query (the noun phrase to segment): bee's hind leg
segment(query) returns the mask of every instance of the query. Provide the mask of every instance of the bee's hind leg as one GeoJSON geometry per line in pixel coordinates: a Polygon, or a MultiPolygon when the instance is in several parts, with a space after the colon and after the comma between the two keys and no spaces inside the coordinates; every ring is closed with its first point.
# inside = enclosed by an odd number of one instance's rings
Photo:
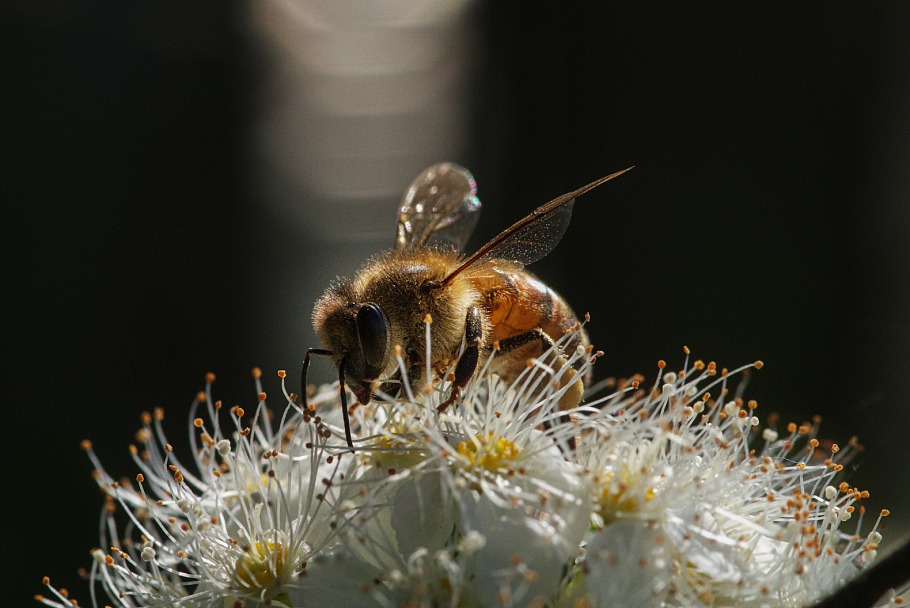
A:
{"type": "MultiPolygon", "coordinates": [[[[546,361],[553,369],[559,388],[571,386],[559,400],[559,409],[564,410],[576,407],[581,401],[584,389],[584,384],[574,368],[568,364],[568,359],[561,352],[555,352],[553,360],[546,361]]],[[[539,327],[503,340],[499,344],[499,349],[493,353],[495,357],[505,355],[525,345],[536,341],[540,341],[541,355],[554,346],[554,340],[539,327]]]]}
{"type": "Polygon", "coordinates": [[[498,357],[504,355],[536,340],[540,341],[541,350],[541,354],[546,351],[554,345],[553,341],[540,327],[536,327],[526,332],[513,336],[500,341],[498,350],[495,351],[494,356],[498,357]]]}
{"type": "Polygon", "coordinates": [[[468,309],[465,322],[465,349],[459,358],[454,371],[454,379],[450,395],[443,403],[438,406],[437,411],[441,413],[457,400],[463,388],[475,373],[479,359],[480,345],[482,338],[483,329],[481,313],[479,307],[473,306],[468,309]]]}

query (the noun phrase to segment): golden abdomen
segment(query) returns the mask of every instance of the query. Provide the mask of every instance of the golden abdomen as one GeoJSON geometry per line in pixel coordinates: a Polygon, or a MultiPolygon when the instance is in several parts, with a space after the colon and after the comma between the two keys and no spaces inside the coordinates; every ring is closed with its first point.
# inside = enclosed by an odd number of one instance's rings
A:
{"type": "MultiPolygon", "coordinates": [[[[567,332],[576,328],[578,321],[576,315],[562,297],[525,270],[499,273],[471,279],[478,291],[482,294],[490,314],[489,319],[490,324],[488,352],[497,341],[503,349],[495,353],[491,369],[507,382],[513,382],[527,367],[527,361],[533,357],[540,357],[548,347],[537,334],[528,335],[535,330],[540,329],[555,343],[564,338],[567,332]]],[[[559,400],[559,409],[564,410],[573,408],[581,402],[585,386],[590,382],[590,369],[581,379],[573,369],[564,367],[578,346],[588,347],[589,342],[584,328],[578,328],[567,343],[562,343],[562,353],[547,361],[558,378],[558,388],[566,389],[559,400]]],[[[574,367],[580,366],[584,359],[575,360],[574,367]]],[[[537,390],[542,390],[545,385],[541,384],[537,390]]]]}
{"type": "MultiPolygon", "coordinates": [[[[560,340],[568,330],[574,327],[578,320],[571,308],[562,297],[526,270],[494,274],[490,276],[475,277],[470,280],[483,295],[490,314],[491,331],[490,346],[496,341],[501,342],[508,338],[524,334],[536,328],[543,330],[554,342],[560,340]]],[[[579,345],[588,346],[587,334],[582,329],[565,348],[570,351],[579,345]]]]}

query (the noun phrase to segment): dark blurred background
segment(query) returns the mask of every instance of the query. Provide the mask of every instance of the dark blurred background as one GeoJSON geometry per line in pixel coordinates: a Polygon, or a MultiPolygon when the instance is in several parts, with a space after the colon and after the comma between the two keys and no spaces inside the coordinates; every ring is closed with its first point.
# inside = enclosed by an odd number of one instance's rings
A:
{"type": "MultiPolygon", "coordinates": [[[[764,414],[777,410],[787,422],[823,415],[822,435],[844,441],[856,433],[866,447],[848,481],[872,491],[871,512],[888,505],[894,513],[884,545],[909,527],[910,496],[904,431],[910,421],[910,50],[910,4],[841,3],[536,3],[447,1],[336,4],[308,2],[91,3],[15,0],[0,7],[3,130],[2,221],[4,327],[3,406],[6,411],[3,574],[6,606],[27,605],[45,573],[89,602],[75,570],[90,563],[101,500],[78,442],[90,437],[113,475],[135,475],[127,450],[141,410],[166,406],[172,444],[184,442],[186,409],[209,370],[218,374],[215,394],[227,403],[254,404],[253,366],[264,369],[267,390],[277,391],[276,369],[296,374],[306,347],[315,345],[309,317],[313,301],[335,275],[350,275],[368,254],[391,245],[397,200],[422,167],[445,159],[473,170],[485,208],[475,246],[539,204],[602,175],[635,164],[636,170],[582,198],[562,245],[532,269],[592,318],[591,337],[606,354],[596,370],[603,376],[653,375],[658,358],[681,366],[683,345],[725,367],[764,359],[748,390],[764,414]]],[[[328,362],[317,363],[314,378],[329,380],[328,362]]]]}

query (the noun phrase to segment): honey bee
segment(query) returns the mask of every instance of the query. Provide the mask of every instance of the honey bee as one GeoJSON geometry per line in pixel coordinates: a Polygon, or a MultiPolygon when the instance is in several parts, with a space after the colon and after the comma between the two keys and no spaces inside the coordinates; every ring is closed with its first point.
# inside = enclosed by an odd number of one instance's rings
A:
{"type": "MultiPolygon", "coordinates": [[[[444,162],[428,168],[413,181],[401,203],[394,248],[370,259],[351,280],[337,279],[316,303],[312,315],[316,335],[324,348],[308,348],[302,367],[302,400],[306,407],[306,374],[313,354],[331,357],[337,369],[347,445],[353,450],[345,387],[349,387],[361,404],[369,404],[376,389],[395,395],[405,377],[411,388],[428,383],[426,322],[430,322],[430,368],[439,375],[452,368],[450,394],[438,408],[441,412],[457,400],[470,379],[491,357],[490,370],[509,382],[526,368],[528,358],[541,356],[579,322],[575,314],[563,298],[524,268],[554,250],[568,227],[575,198],[631,169],[615,172],[542,205],[465,258],[461,252],[477,222],[481,206],[472,174],[460,166],[444,162]],[[404,360],[404,376],[394,353],[398,345],[404,360]]],[[[560,410],[579,404],[587,379],[578,377],[565,355],[557,354],[554,369],[561,373],[560,388],[571,385],[560,400],[560,410]]],[[[562,351],[588,346],[588,337],[583,329],[577,330],[562,351]]]]}

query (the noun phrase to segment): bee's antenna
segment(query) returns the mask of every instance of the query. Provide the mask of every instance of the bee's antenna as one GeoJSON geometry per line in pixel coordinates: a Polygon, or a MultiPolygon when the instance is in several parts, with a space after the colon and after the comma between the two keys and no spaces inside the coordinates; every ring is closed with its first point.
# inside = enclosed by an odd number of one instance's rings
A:
{"type": "Polygon", "coordinates": [[[333,356],[333,352],[325,349],[309,348],[304,359],[301,372],[301,390],[300,394],[302,407],[304,409],[308,409],[307,398],[307,376],[311,355],[333,356]]]}
{"type": "MultiPolygon", "coordinates": [[[[345,362],[343,359],[339,364],[339,386],[346,442],[352,452],[354,451],[346,395],[344,379],[344,368],[345,362]]],[[[333,356],[333,352],[325,349],[309,348],[304,359],[301,372],[301,401],[302,409],[308,409],[307,396],[307,375],[311,357],[312,355],[333,356]]]]}
{"type": "Polygon", "coordinates": [[[339,363],[338,367],[339,377],[339,387],[344,427],[346,442],[352,453],[354,452],[354,448],[351,431],[349,415],[346,396],[344,377],[344,369],[346,361],[343,358],[339,363]]]}

